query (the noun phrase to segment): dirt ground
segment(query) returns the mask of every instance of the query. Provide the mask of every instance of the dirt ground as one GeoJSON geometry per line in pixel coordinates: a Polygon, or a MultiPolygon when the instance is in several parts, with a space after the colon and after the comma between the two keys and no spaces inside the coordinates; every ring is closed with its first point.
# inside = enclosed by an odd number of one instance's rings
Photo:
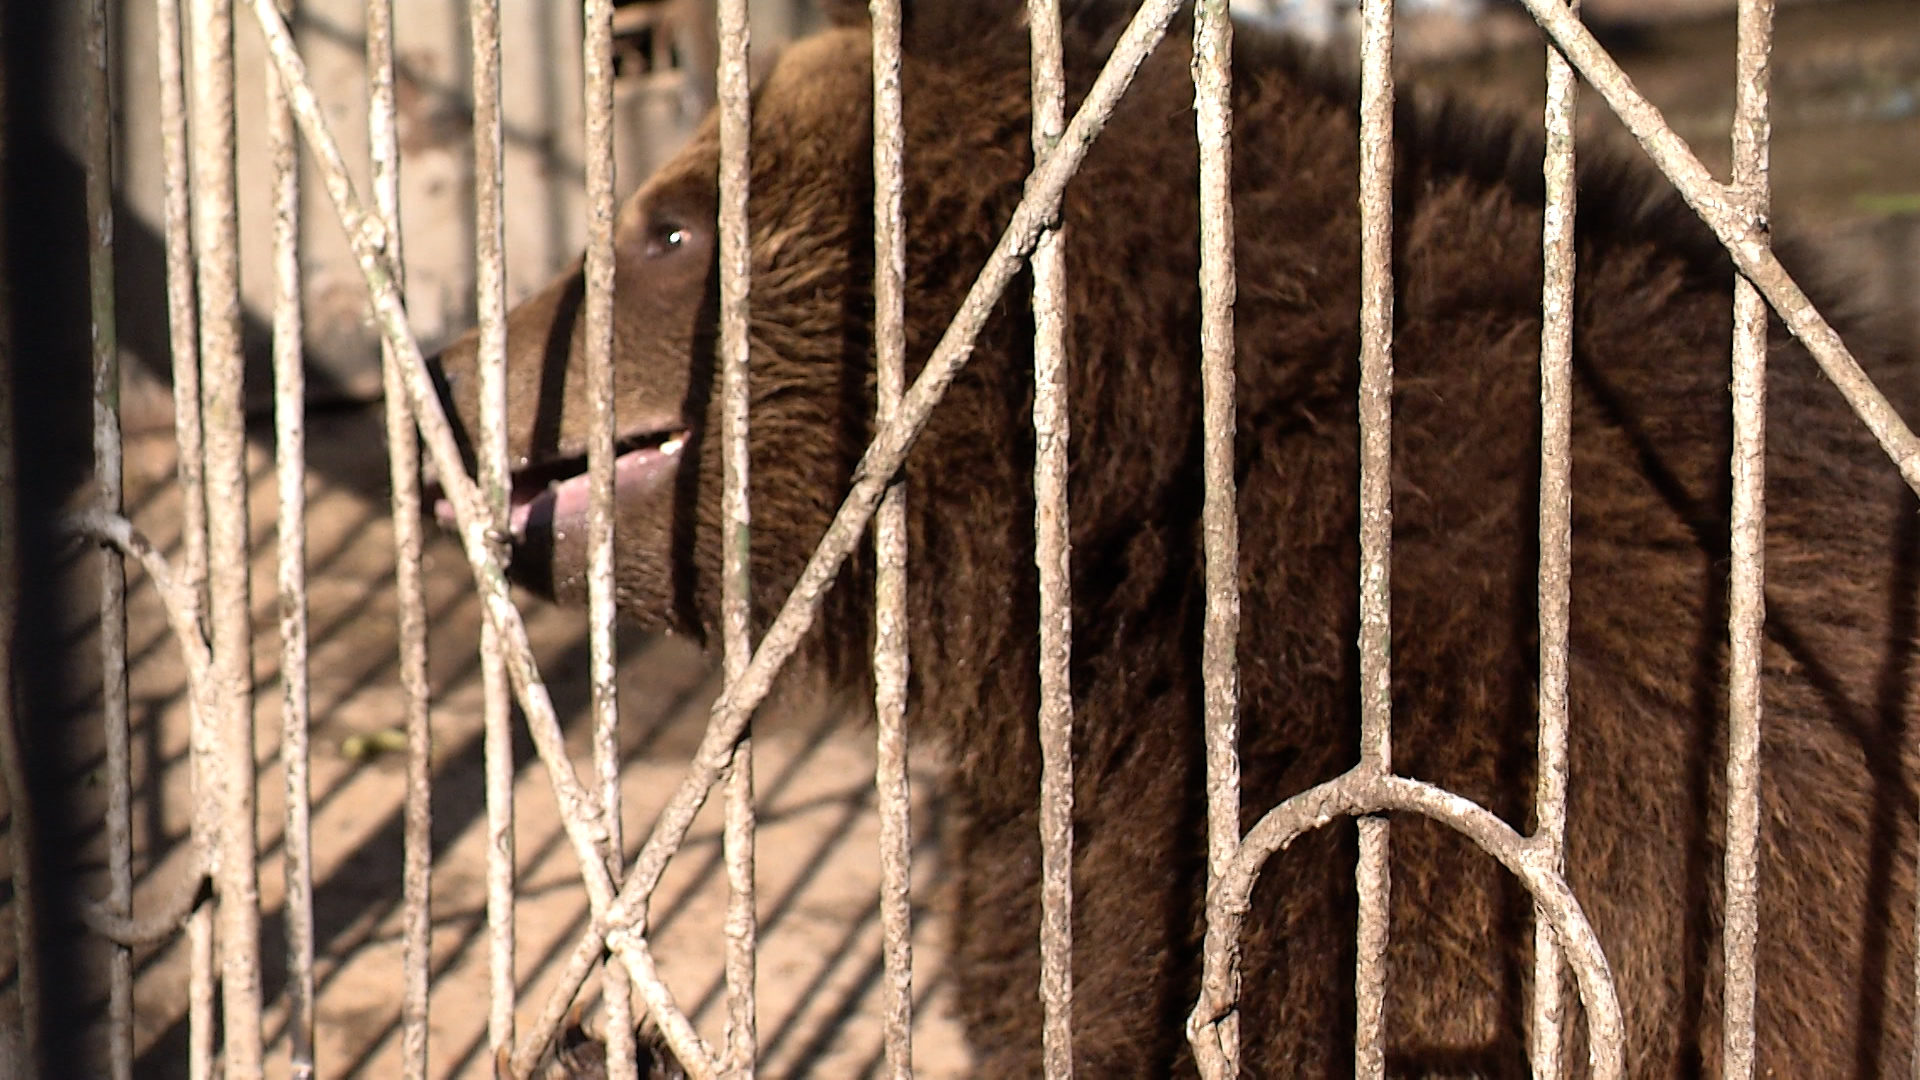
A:
{"type": "MultiPolygon", "coordinates": [[[[359,409],[313,415],[309,558],[312,655],[312,772],[321,1075],[347,1077],[397,1076],[402,777],[398,755],[364,750],[399,723],[391,533],[378,411],[359,409]]],[[[876,1000],[880,973],[871,734],[856,703],[824,701],[774,710],[758,723],[761,1075],[868,1075],[879,1058],[876,1000]]],[[[1911,0],[1837,0],[1782,9],[1775,65],[1775,172],[1779,218],[1809,224],[1859,267],[1863,292],[1906,309],[1920,338],[1920,31],[1911,0]]],[[[435,701],[432,1051],[435,1077],[485,1076],[486,966],[483,799],[476,653],[479,619],[466,567],[450,538],[435,534],[426,553],[435,701]]],[[[181,669],[152,591],[135,572],[131,608],[137,910],[151,910],[180,873],[187,826],[186,720],[181,669]]],[[[621,677],[624,819],[628,849],[636,848],[685,767],[714,688],[695,652],[680,640],[625,641],[621,677]]],[[[283,821],[271,462],[256,441],[252,503],[264,947],[275,1077],[285,1073],[281,834],[283,821]]],[[[516,754],[517,969],[522,1023],[531,1020],[583,924],[585,898],[541,768],[523,737],[516,754]]],[[[1732,20],[1719,16],[1670,25],[1612,25],[1608,37],[1637,81],[1714,168],[1723,168],[1732,83],[1732,20]]],[[[696,826],[653,906],[655,953],[677,997],[711,1041],[722,1031],[718,820],[711,808],[696,826]]],[[[945,875],[938,756],[923,750],[914,767],[916,1072],[931,1077],[962,1074],[967,1060],[943,967],[945,875]]],[[[137,953],[136,1035],[142,1076],[184,1076],[186,968],[182,943],[137,953]]],[[[584,617],[529,601],[527,623],[583,775],[588,769],[584,617]]],[[[1533,112],[1542,96],[1539,46],[1521,33],[1521,44],[1434,66],[1437,82],[1533,112]]],[[[173,550],[178,520],[170,438],[143,435],[126,447],[131,516],[160,546],[173,550]]],[[[85,601],[94,562],[74,560],[75,619],[51,631],[73,642],[76,670],[90,670],[93,638],[85,601]]],[[[75,744],[66,774],[100,801],[98,745],[75,744]]],[[[97,868],[104,843],[95,817],[71,829],[70,847],[97,868]]],[[[70,708],[88,723],[97,711],[97,678],[70,708]]],[[[1596,95],[1585,93],[1584,114],[1596,130],[1610,126],[1596,95]]]]}

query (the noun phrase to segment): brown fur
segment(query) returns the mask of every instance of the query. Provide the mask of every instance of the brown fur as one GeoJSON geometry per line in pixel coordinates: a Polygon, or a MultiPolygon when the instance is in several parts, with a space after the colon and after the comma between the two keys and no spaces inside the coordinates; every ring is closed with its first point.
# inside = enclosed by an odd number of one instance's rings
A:
{"type": "MultiPolygon", "coordinates": [[[[1730,270],[1708,235],[1643,167],[1588,152],[1581,188],[1575,454],[1570,876],[1618,977],[1633,1076],[1718,1075],[1730,270]]],[[[1184,21],[1148,63],[1068,192],[1076,804],[1076,1052],[1082,1076],[1189,1073],[1181,1024],[1193,1000],[1203,867],[1195,151],[1184,21]]],[[[1915,628],[1916,507],[1894,470],[1802,350],[1777,333],[1772,365],[1759,1029],[1761,1075],[1878,1075],[1904,1069],[1912,1052],[1914,822],[1909,716],[1915,628]]],[[[1539,145],[1516,123],[1409,105],[1398,124],[1394,603],[1394,763],[1529,828],[1533,774],[1540,268],[1539,145]]],[[[1244,822],[1356,761],[1358,247],[1355,116],[1346,84],[1270,38],[1241,30],[1235,69],[1244,822]]],[[[960,877],[954,958],[960,1005],[983,1078],[1038,1073],[1035,577],[1032,553],[1031,323],[1022,278],[1009,293],[909,461],[914,728],[950,748],[960,877]]],[[[756,96],[753,153],[753,497],[756,616],[764,628],[823,530],[872,427],[870,89],[867,35],[856,25],[791,49],[756,96]]],[[[616,299],[617,402],[628,430],[692,425],[694,460],[666,493],[623,500],[619,517],[621,605],[639,624],[716,636],[718,462],[711,396],[716,138],[712,124],[623,209],[616,299]],[[649,223],[691,228],[679,256],[645,258],[649,223]]],[[[909,365],[923,362],[1008,218],[1029,167],[1026,36],[1003,1],[917,11],[906,63],[909,365]]],[[[1531,917],[1524,890],[1489,858],[1441,826],[1395,819],[1388,1033],[1396,1073],[1523,1076],[1531,917]]],[[[1343,822],[1308,835],[1269,863],[1253,902],[1241,1030],[1249,1073],[1278,1076],[1351,1072],[1354,826],[1343,822]]],[[[511,324],[513,446],[522,464],[579,453],[585,428],[574,276],[518,309],[511,324]]],[[[843,576],[806,659],[856,685],[869,637],[865,554],[843,576]]],[[[521,546],[515,571],[565,599],[580,596],[581,544],[535,540],[521,546]]],[[[1068,39],[1076,102],[1115,32],[1101,4],[1078,4],[1068,39]]],[[[1856,320],[1842,328],[1897,406],[1913,416],[1914,372],[1876,352],[1856,320]]],[[[472,423],[471,345],[444,356],[454,406],[472,423]]]]}

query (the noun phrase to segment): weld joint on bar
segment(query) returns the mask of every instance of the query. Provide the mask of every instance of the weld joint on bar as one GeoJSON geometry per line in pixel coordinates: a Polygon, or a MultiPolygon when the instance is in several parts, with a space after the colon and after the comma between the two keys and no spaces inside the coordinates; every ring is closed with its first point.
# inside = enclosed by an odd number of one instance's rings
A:
{"type": "Polygon", "coordinates": [[[100,901],[82,898],[79,912],[81,921],[91,930],[116,944],[129,948],[139,948],[159,944],[182,929],[209,886],[208,854],[202,845],[196,844],[192,848],[192,867],[157,910],[145,916],[123,915],[112,911],[100,901]]]}

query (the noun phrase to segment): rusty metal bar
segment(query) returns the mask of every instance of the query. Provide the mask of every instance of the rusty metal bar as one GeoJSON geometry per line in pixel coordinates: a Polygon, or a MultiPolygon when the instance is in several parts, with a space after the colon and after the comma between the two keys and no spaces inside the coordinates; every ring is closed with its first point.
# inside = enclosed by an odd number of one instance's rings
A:
{"type": "MultiPolygon", "coordinates": [[[[120,513],[124,503],[123,456],[119,416],[120,386],[119,347],[115,309],[112,123],[107,6],[105,0],[88,0],[85,11],[87,63],[84,80],[86,182],[92,359],[93,443],[97,506],[109,513],[120,513]]],[[[132,914],[131,758],[127,672],[126,576],[123,560],[116,551],[100,551],[99,635],[102,715],[104,731],[108,889],[104,907],[112,915],[126,917],[132,914]]],[[[118,1080],[130,1080],[133,1068],[133,989],[131,948],[115,943],[108,957],[109,996],[106,1045],[110,1075],[118,1080]]]]}
{"type": "Polygon", "coordinates": [[[1920,441],[1860,367],[1837,334],[1774,256],[1767,241],[1769,223],[1748,213],[1745,198],[1717,181],[1586,29],[1559,0],[1520,0],[1582,75],[1597,90],[1687,202],[1723,243],[1739,272],[1752,282],[1792,333],[1804,345],[1900,471],[1908,486],[1920,494],[1920,441]]]}
{"type": "MultiPolygon", "coordinates": [[[[723,670],[729,687],[739,681],[752,655],[749,478],[749,298],[751,255],[748,215],[751,131],[747,0],[719,0],[718,100],[720,148],[719,209],[721,437],[723,458],[722,595],[723,670]]],[[[753,754],[748,722],[743,724],[725,773],[724,846],[729,895],[725,918],[728,1021],[724,1062],[727,1075],[752,1077],[756,1058],[755,965],[753,754]]]]}
{"type": "MultiPolygon", "coordinates": [[[[477,371],[479,406],[478,479],[495,537],[509,536],[510,469],[506,431],[506,278],[504,266],[504,149],[500,73],[499,0],[470,0],[469,19],[473,72],[473,91],[476,300],[479,328],[477,371]]],[[[486,797],[489,989],[488,1044],[496,1058],[512,1048],[515,1023],[515,858],[511,684],[501,657],[499,636],[491,623],[482,623],[480,651],[483,706],[483,751],[486,797]]],[[[503,541],[496,546],[495,558],[506,561],[503,541]]]]}
{"type": "Polygon", "coordinates": [[[210,620],[215,691],[210,746],[203,760],[218,840],[215,860],[224,1065],[228,1075],[259,1076],[263,1066],[259,948],[259,915],[248,548],[248,504],[235,171],[235,115],[232,0],[193,0],[191,25],[195,115],[193,162],[201,361],[209,536],[210,620]]]}
{"type": "MultiPolygon", "coordinates": [[[[1758,931],[1757,867],[1760,824],[1760,754],[1762,642],[1765,613],[1764,582],[1767,307],[1751,282],[1735,280],[1732,391],[1733,410],[1732,503],[1730,523],[1728,760],[1724,932],[1723,1074],[1735,1080],[1748,1080],[1754,1075],[1755,965],[1758,931]]],[[[1765,221],[1771,213],[1768,169],[1770,72],[1773,0],[1740,0],[1737,17],[1737,86],[1733,125],[1732,188],[1750,220],[1765,221]]]]}
{"type": "MultiPolygon", "coordinates": [[[[1213,893],[1240,844],[1240,772],[1238,746],[1239,545],[1234,457],[1235,428],[1234,307],[1236,288],[1231,188],[1232,142],[1231,80],[1232,24],[1227,0],[1205,0],[1196,7],[1193,73],[1196,89],[1196,124],[1200,159],[1201,331],[1205,497],[1203,515],[1207,598],[1203,642],[1208,812],[1208,889],[1213,893]]],[[[1240,1064],[1238,1018],[1234,1015],[1222,1022],[1213,1042],[1194,1045],[1203,1070],[1211,1077],[1238,1077],[1240,1064]]],[[[1237,942],[1208,923],[1203,956],[1203,970],[1238,994],[1237,942]]]]}
{"type": "MultiPolygon", "coordinates": [[[[1556,873],[1563,874],[1568,772],[1568,648],[1570,627],[1572,355],[1576,199],[1574,126],[1577,88],[1572,69],[1557,49],[1547,47],[1544,178],[1547,196],[1543,216],[1543,283],[1541,360],[1542,445],[1539,512],[1538,619],[1539,628],[1538,741],[1533,840],[1556,873]]],[[[1536,1080],[1559,1080],[1564,1074],[1565,1013],[1563,979],[1565,965],[1544,914],[1536,910],[1534,930],[1534,972],[1530,1058],[1536,1080]]]]}
{"type": "MultiPolygon", "coordinates": [[[[903,476],[889,486],[875,515],[874,534],[876,555],[874,676],[877,735],[876,770],[881,874],[879,902],[883,939],[882,1018],[886,1076],[893,1080],[911,1078],[912,996],[910,783],[905,719],[910,662],[908,630],[906,486],[903,476]]],[[[902,14],[900,0],[872,0],[870,7],[874,93],[874,280],[877,422],[884,426],[895,416],[905,385],[905,319],[904,130],[901,67],[902,14]]]]}
{"type": "MultiPolygon", "coordinates": [[[[286,796],[283,856],[290,1075],[294,1080],[310,1080],[314,1074],[314,940],[308,724],[310,712],[306,562],[303,319],[299,257],[300,199],[298,136],[277,71],[267,69],[267,133],[273,172],[273,260],[275,281],[273,340],[278,508],[277,538],[281,660],[281,761],[286,796]]],[[[292,0],[281,0],[282,10],[291,13],[292,0]]]]}
{"type": "MultiPolygon", "coordinates": [[[[424,1080],[427,1074],[431,951],[431,745],[425,604],[422,560],[423,532],[419,445],[393,348],[383,345],[382,363],[396,561],[395,590],[399,629],[399,678],[407,748],[403,870],[403,906],[402,1071],[407,1080],[424,1080]]],[[[404,289],[404,263],[398,202],[400,158],[397,133],[393,44],[393,0],[367,0],[366,41],[369,94],[369,130],[375,212],[384,222],[384,251],[398,288],[404,289]]]]}
{"type": "MultiPolygon", "coordinates": [[[[1548,922],[1573,971],[1587,1019],[1590,1074],[1597,1080],[1616,1080],[1624,1075],[1623,1019],[1608,964],[1596,935],[1566,881],[1542,858],[1537,844],[1516,832],[1495,814],[1463,797],[1419,781],[1380,772],[1361,764],[1338,778],[1294,796],[1270,811],[1247,833],[1233,863],[1208,901],[1208,920],[1237,938],[1249,909],[1252,890],[1266,861],[1306,832],[1344,817],[1394,812],[1416,813],[1448,826],[1485,850],[1518,878],[1548,922]]],[[[1223,981],[1207,980],[1188,1020],[1188,1027],[1205,1039],[1236,1006],[1223,981]]]]}
{"type": "MultiPolygon", "coordinates": [[[[1392,62],[1393,0],[1363,0],[1360,160],[1361,247],[1360,468],[1360,635],[1361,768],[1384,775],[1391,773],[1391,437],[1393,292],[1392,277],[1393,81],[1392,62]]],[[[1356,1076],[1378,1080],[1385,1070],[1383,1030],[1390,895],[1389,834],[1385,818],[1367,817],[1358,821],[1360,851],[1356,874],[1359,902],[1356,972],[1356,1076]]]]}
{"type": "MultiPolygon", "coordinates": [[[[588,446],[590,498],[587,526],[590,645],[589,674],[596,764],[608,837],[607,866],[617,879],[623,860],[620,809],[614,545],[614,468],[616,429],[613,363],[613,327],[615,172],[612,120],[613,97],[612,0],[587,0],[584,15],[583,62],[586,182],[590,231],[585,257],[585,350],[591,418],[588,446]]],[[[617,962],[603,966],[602,995],[605,1008],[608,1074],[614,1080],[637,1080],[631,988],[625,967],[617,962]]]]}
{"type": "MultiPolygon", "coordinates": [[[[18,452],[14,424],[0,425],[0,783],[4,783],[9,816],[8,836],[13,895],[10,907],[16,961],[15,992],[19,1005],[19,1034],[14,1063],[23,1080],[38,1080],[41,1068],[41,1011],[36,906],[39,896],[35,872],[34,815],[15,687],[14,648],[18,639],[20,586],[19,508],[17,502],[18,452]]],[[[11,315],[11,270],[4,222],[0,220],[0,416],[15,417],[13,341],[11,315]]],[[[0,55],[0,206],[7,205],[4,175],[10,149],[6,120],[6,61],[0,55]]]]}
{"type": "MultiPolygon", "coordinates": [[[[1068,447],[1070,433],[1065,256],[1060,218],[1038,236],[1032,255],[1034,340],[1035,523],[1039,600],[1039,742],[1042,758],[1039,798],[1039,821],[1041,848],[1040,995],[1043,1006],[1043,1052],[1046,1077],[1063,1080],[1073,1075],[1072,886],[1073,830],[1072,698],[1070,676],[1072,621],[1068,447]]],[[[1058,0],[1028,0],[1028,20],[1031,39],[1033,156],[1037,166],[1056,150],[1065,126],[1065,85],[1062,28],[1058,0]]]]}

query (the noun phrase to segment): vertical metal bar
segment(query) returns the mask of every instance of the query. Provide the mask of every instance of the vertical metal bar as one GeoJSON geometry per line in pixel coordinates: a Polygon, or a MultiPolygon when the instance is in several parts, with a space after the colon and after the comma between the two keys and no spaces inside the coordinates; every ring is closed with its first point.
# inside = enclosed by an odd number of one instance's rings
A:
{"type": "MultiPolygon", "coordinates": [[[[177,571],[183,587],[199,598],[205,611],[208,579],[208,526],[195,270],[193,255],[191,165],[180,0],[157,0],[156,35],[161,116],[167,295],[178,478],[181,494],[181,547],[177,571]]],[[[189,1074],[192,1080],[207,1080],[213,1068],[214,970],[213,904],[203,902],[190,914],[186,929],[189,959],[189,1074]]],[[[213,717],[196,708],[192,717],[191,772],[194,795],[194,843],[211,844],[215,826],[210,810],[209,754],[213,717]]]]}
{"type": "Polygon", "coordinates": [[[216,951],[213,904],[203,904],[193,912],[186,926],[190,967],[189,998],[189,1076],[194,1080],[208,1080],[215,1075],[216,1052],[214,1048],[215,1020],[214,1010],[216,951]]]}
{"type": "MultiPolygon", "coordinates": [[[[1066,342],[1065,271],[1061,217],[1040,233],[1032,255],[1034,333],[1035,521],[1039,600],[1039,740],[1042,758],[1039,815],[1041,848],[1040,995],[1043,1006],[1043,1048],[1045,1075],[1055,1080],[1073,1075],[1072,886],[1073,831],[1072,702],[1070,675],[1072,620],[1068,487],[1069,395],[1066,342]]],[[[1064,67],[1061,16],[1057,0],[1028,0],[1028,19],[1031,37],[1033,154],[1036,166],[1054,151],[1064,130],[1064,67]]]]}
{"type": "MultiPolygon", "coordinates": [[[[1234,454],[1236,428],[1233,311],[1236,293],[1232,188],[1231,18],[1228,0],[1203,0],[1196,8],[1193,69],[1200,168],[1201,319],[1204,487],[1203,526],[1207,596],[1203,640],[1208,818],[1208,882],[1212,893],[1240,848],[1240,772],[1238,754],[1238,711],[1239,549],[1234,454]]],[[[1237,943],[1209,920],[1203,958],[1204,978],[1238,995],[1237,943]]],[[[1236,1076],[1240,1070],[1237,1013],[1220,1021],[1217,1043],[1220,1060],[1211,1063],[1215,1075],[1236,1076]]]]}
{"type": "MultiPolygon", "coordinates": [[[[123,508],[123,452],[118,413],[120,380],[113,272],[113,158],[107,3],[103,0],[88,0],[86,7],[87,68],[84,81],[86,148],[86,179],[92,355],[93,445],[98,504],[104,513],[119,514],[123,508]]],[[[131,766],[127,676],[126,580],[123,557],[116,550],[101,549],[99,626],[107,801],[105,829],[109,883],[104,907],[117,916],[132,914],[131,766]]],[[[118,1080],[130,1080],[133,1064],[132,949],[116,943],[109,945],[108,1055],[110,1074],[118,1080]]]]}
{"type": "Polygon", "coordinates": [[[208,551],[214,699],[206,777],[211,809],[218,808],[215,869],[224,1051],[222,1063],[230,1076],[260,1075],[263,1060],[259,955],[259,915],[248,548],[248,503],[238,265],[232,0],[193,0],[192,39],[196,116],[193,126],[199,313],[209,537],[208,551]]]}
{"type": "MultiPolygon", "coordinates": [[[[391,477],[399,636],[399,669],[407,743],[403,873],[403,920],[402,1069],[407,1080],[424,1080],[427,1071],[431,924],[430,899],[431,845],[430,736],[422,546],[424,529],[420,508],[419,446],[398,360],[390,346],[383,343],[384,394],[391,477]]],[[[394,0],[368,0],[366,12],[370,145],[375,213],[384,223],[385,254],[402,290],[404,270],[398,201],[400,157],[397,137],[392,18],[394,0]]]]}
{"type": "MultiPolygon", "coordinates": [[[[4,220],[0,220],[0,415],[9,421],[0,425],[0,779],[7,793],[9,850],[12,866],[11,916],[16,962],[15,990],[19,1006],[19,1040],[14,1064],[24,1080],[36,1080],[40,1073],[40,989],[34,837],[35,821],[14,683],[14,648],[17,640],[21,550],[18,541],[20,516],[16,493],[18,453],[15,437],[14,360],[11,315],[11,272],[4,220]]],[[[0,54],[0,207],[7,206],[5,176],[9,150],[6,104],[6,58],[0,54]]]]}
{"type": "MultiPolygon", "coordinates": [[[[1570,618],[1572,339],[1575,260],[1575,215],[1574,130],[1576,86],[1572,68],[1557,48],[1547,47],[1546,149],[1543,168],[1547,197],[1543,220],[1544,267],[1541,356],[1542,441],[1539,516],[1538,618],[1539,628],[1538,749],[1535,840],[1557,873],[1563,873],[1568,771],[1568,649],[1570,618]]],[[[1534,934],[1534,976],[1530,1054],[1535,1080],[1558,1080],[1563,1075],[1564,1007],[1564,960],[1544,914],[1536,908],[1534,934]]]]}
{"type": "Polygon", "coordinates": [[[182,540],[176,570],[179,581],[198,596],[205,591],[207,579],[207,509],[204,488],[204,454],[192,233],[188,114],[184,69],[180,0],[157,0],[157,38],[162,143],[164,162],[163,182],[168,316],[174,404],[178,480],[182,497],[182,540]]]}
{"type": "MultiPolygon", "coordinates": [[[[274,262],[273,361],[275,390],[278,574],[281,653],[282,722],[280,757],[286,791],[284,857],[289,1055],[292,1080],[310,1080],[314,1073],[314,948],[311,832],[310,828],[308,630],[306,575],[303,319],[299,257],[300,201],[298,135],[279,72],[269,65],[267,133],[273,170],[274,262]]],[[[279,0],[282,13],[292,14],[293,0],[279,0]]]]}
{"type": "MultiPolygon", "coordinates": [[[[747,0],[720,0],[718,11],[720,45],[718,92],[720,107],[720,288],[723,472],[723,588],[722,615],[725,677],[730,686],[739,680],[752,656],[748,423],[749,385],[749,339],[748,296],[751,256],[748,225],[749,149],[751,128],[748,66],[749,38],[747,0]]],[[[729,897],[726,919],[728,1008],[727,1073],[752,1076],[757,1044],[754,993],[755,944],[752,749],[750,733],[736,743],[726,780],[725,844],[729,897]]]]}
{"type": "MultiPolygon", "coordinates": [[[[588,397],[592,405],[588,452],[590,494],[587,526],[591,683],[595,757],[609,837],[606,860],[616,882],[623,866],[619,774],[613,496],[616,425],[613,368],[613,326],[615,171],[613,129],[612,0],[586,0],[583,50],[586,182],[589,211],[588,243],[585,260],[585,336],[588,397]]],[[[605,963],[602,976],[609,1074],[615,1080],[637,1080],[630,981],[624,963],[605,963]]]]}
{"type": "MultiPolygon", "coordinates": [[[[1730,523],[1728,808],[1725,865],[1725,994],[1723,1040],[1724,1075],[1739,1080],[1754,1074],[1755,960],[1758,927],[1757,872],[1760,820],[1760,752],[1762,643],[1764,617],[1765,429],[1767,306],[1756,288],[1744,277],[1736,280],[1734,297],[1732,506],[1730,523]]],[[[1738,7],[1738,79],[1733,128],[1733,190],[1751,220],[1765,222],[1771,213],[1768,167],[1772,0],[1740,0],[1738,7]]]]}
{"type": "MultiPolygon", "coordinates": [[[[478,478],[497,537],[508,536],[510,477],[506,431],[506,279],[504,265],[504,151],[500,72],[499,0],[474,0],[469,4],[473,83],[476,300],[479,319],[478,384],[480,415],[478,478]]],[[[495,1056],[512,1048],[515,1030],[515,863],[511,683],[501,656],[502,643],[491,622],[481,627],[481,664],[483,699],[483,749],[487,810],[487,905],[489,936],[489,990],[488,1043],[495,1056]]],[[[504,565],[508,554],[503,541],[496,553],[504,565]]]]}
{"type": "MultiPolygon", "coordinates": [[[[883,1034],[887,1077],[906,1080],[911,1076],[912,976],[910,880],[911,870],[910,796],[905,711],[910,662],[908,630],[906,488],[904,478],[897,478],[883,497],[875,520],[876,569],[874,678],[877,727],[876,784],[879,814],[881,880],[879,900],[883,937],[883,1034]]],[[[901,0],[873,0],[870,4],[874,98],[875,350],[878,422],[884,426],[896,414],[905,385],[904,352],[905,229],[903,215],[904,128],[901,77],[901,0]]]]}
{"type": "MultiPolygon", "coordinates": [[[[1363,0],[1360,166],[1362,237],[1360,432],[1361,579],[1360,588],[1361,768],[1380,774],[1391,773],[1390,565],[1391,561],[1392,241],[1393,0],[1363,0]]],[[[1357,870],[1360,915],[1357,934],[1355,1070],[1358,1077],[1384,1076],[1383,1024],[1390,883],[1388,825],[1383,815],[1359,819],[1360,852],[1357,870]]]]}

